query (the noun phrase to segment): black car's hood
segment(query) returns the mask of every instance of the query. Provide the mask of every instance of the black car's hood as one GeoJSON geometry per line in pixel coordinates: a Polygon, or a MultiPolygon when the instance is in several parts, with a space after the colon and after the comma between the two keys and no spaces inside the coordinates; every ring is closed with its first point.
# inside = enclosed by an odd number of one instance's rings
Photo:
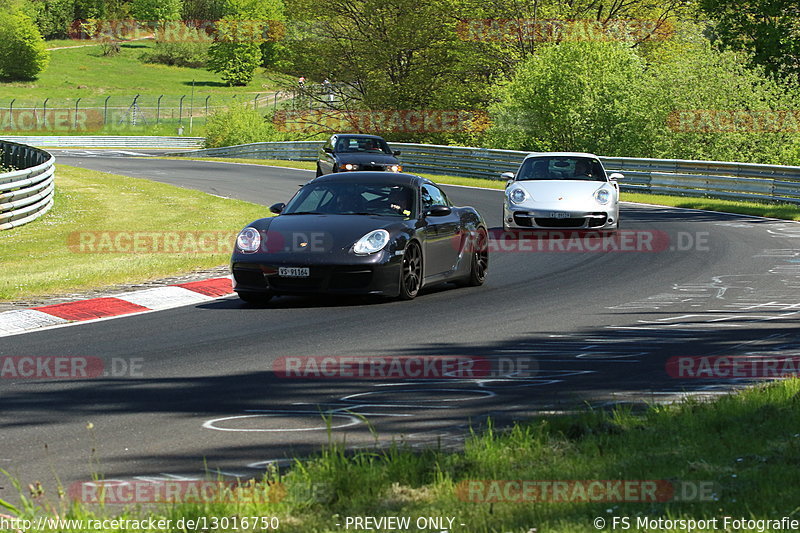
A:
{"type": "Polygon", "coordinates": [[[357,152],[355,153],[341,152],[335,154],[337,161],[341,163],[352,163],[364,165],[385,165],[398,164],[397,158],[392,155],[381,153],[369,153],[357,152]]]}
{"type": "Polygon", "coordinates": [[[270,254],[297,253],[316,255],[348,253],[355,242],[369,232],[378,229],[386,229],[392,238],[408,229],[409,222],[399,217],[390,216],[314,214],[296,215],[287,214],[276,217],[261,219],[250,225],[262,231],[262,250],[270,254]]]}

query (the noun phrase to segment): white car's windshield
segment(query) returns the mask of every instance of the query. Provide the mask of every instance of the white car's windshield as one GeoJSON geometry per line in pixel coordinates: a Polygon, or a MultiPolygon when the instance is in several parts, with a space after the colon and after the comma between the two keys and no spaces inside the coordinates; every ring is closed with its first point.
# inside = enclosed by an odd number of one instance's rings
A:
{"type": "Polygon", "coordinates": [[[564,180],[607,181],[606,175],[600,163],[597,159],[586,157],[552,156],[551,157],[531,158],[526,160],[521,167],[516,178],[518,180],[564,180]]]}

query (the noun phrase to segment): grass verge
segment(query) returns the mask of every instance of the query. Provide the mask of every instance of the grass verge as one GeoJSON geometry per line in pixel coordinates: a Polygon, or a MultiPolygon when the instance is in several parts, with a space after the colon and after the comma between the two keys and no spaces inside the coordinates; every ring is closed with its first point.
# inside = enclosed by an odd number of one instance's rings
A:
{"type": "Polygon", "coordinates": [[[217,197],[200,192],[151,181],[59,165],[56,177],[55,206],[47,215],[27,225],[0,233],[0,300],[14,300],[128,282],[149,280],[227,264],[236,232],[252,220],[268,215],[266,207],[238,200],[217,197]],[[138,246],[125,235],[139,234],[138,246]],[[173,239],[167,247],[156,240],[173,239]],[[153,253],[155,249],[165,253],[153,253]]]}
{"type": "MultiPolygon", "coordinates": [[[[33,516],[37,511],[77,519],[123,517],[127,519],[276,516],[283,532],[341,532],[348,517],[381,516],[409,517],[413,525],[418,518],[447,517],[455,519],[451,531],[527,533],[533,531],[564,532],[611,531],[614,517],[630,519],[630,531],[778,531],[780,527],[724,527],[723,518],[765,519],[796,518],[800,484],[800,432],[800,380],[788,379],[705,402],[689,400],[681,404],[654,407],[639,413],[626,409],[595,411],[534,419],[503,433],[490,430],[471,436],[462,452],[448,452],[432,448],[416,452],[399,444],[388,450],[347,452],[335,445],[309,460],[298,462],[287,473],[268,472],[262,483],[234,492],[224,504],[181,503],[144,510],[133,508],[122,511],[71,503],[64,498],[29,500],[27,509],[13,509],[20,516],[33,516]],[[593,480],[604,482],[655,482],[659,488],[656,492],[580,491],[593,480]],[[717,520],[715,528],[682,524],[642,527],[640,519],[717,520]],[[499,490],[502,480],[554,483],[526,493],[516,490],[499,490]],[[580,482],[559,493],[550,490],[560,481],[580,482]],[[269,490],[274,490],[271,504],[254,497],[269,490]]],[[[240,527],[226,530],[253,531],[259,528],[240,527]]],[[[145,528],[131,528],[127,531],[151,531],[145,528]]]]}
{"type": "MultiPolygon", "coordinates": [[[[720,199],[702,198],[623,192],[621,197],[622,201],[714,211],[800,221],[800,206],[786,203],[774,203],[750,201],[737,201],[720,199]]],[[[438,183],[456,185],[469,186],[501,190],[505,188],[505,182],[500,180],[461,177],[427,174],[420,174],[438,183]]],[[[313,170],[316,165],[312,162],[268,160],[225,158],[201,158],[206,161],[231,162],[277,166],[313,170]]]]}

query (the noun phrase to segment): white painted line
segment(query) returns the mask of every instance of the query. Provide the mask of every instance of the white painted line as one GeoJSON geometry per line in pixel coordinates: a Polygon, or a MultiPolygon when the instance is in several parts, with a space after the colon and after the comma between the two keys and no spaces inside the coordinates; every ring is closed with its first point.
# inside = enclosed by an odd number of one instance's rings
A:
{"type": "Polygon", "coordinates": [[[50,326],[67,323],[68,321],[62,318],[56,317],[40,311],[31,309],[23,309],[21,310],[13,310],[0,313],[0,336],[19,333],[29,330],[50,326]]]}
{"type": "Polygon", "coordinates": [[[207,302],[213,298],[181,287],[173,286],[166,286],[149,289],[116,295],[115,297],[140,306],[153,310],[160,310],[207,302]]]}

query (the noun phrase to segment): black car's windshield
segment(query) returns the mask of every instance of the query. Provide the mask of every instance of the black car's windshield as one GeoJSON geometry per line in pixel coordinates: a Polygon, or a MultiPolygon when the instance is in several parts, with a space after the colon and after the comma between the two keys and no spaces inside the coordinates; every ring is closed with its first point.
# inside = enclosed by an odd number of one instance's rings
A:
{"type": "Polygon", "coordinates": [[[384,216],[395,216],[410,218],[415,212],[415,195],[411,187],[380,184],[332,182],[312,182],[301,189],[282,211],[282,215],[307,214],[375,215],[384,216]]]}
{"type": "Polygon", "coordinates": [[[531,158],[526,160],[521,167],[517,175],[516,180],[574,180],[597,181],[608,181],[600,162],[596,159],[585,157],[553,156],[551,157],[531,158]]]}
{"type": "Polygon", "coordinates": [[[372,153],[383,153],[389,155],[393,153],[386,142],[382,138],[364,137],[340,137],[335,146],[335,152],[340,153],[355,153],[359,152],[372,153]]]}

